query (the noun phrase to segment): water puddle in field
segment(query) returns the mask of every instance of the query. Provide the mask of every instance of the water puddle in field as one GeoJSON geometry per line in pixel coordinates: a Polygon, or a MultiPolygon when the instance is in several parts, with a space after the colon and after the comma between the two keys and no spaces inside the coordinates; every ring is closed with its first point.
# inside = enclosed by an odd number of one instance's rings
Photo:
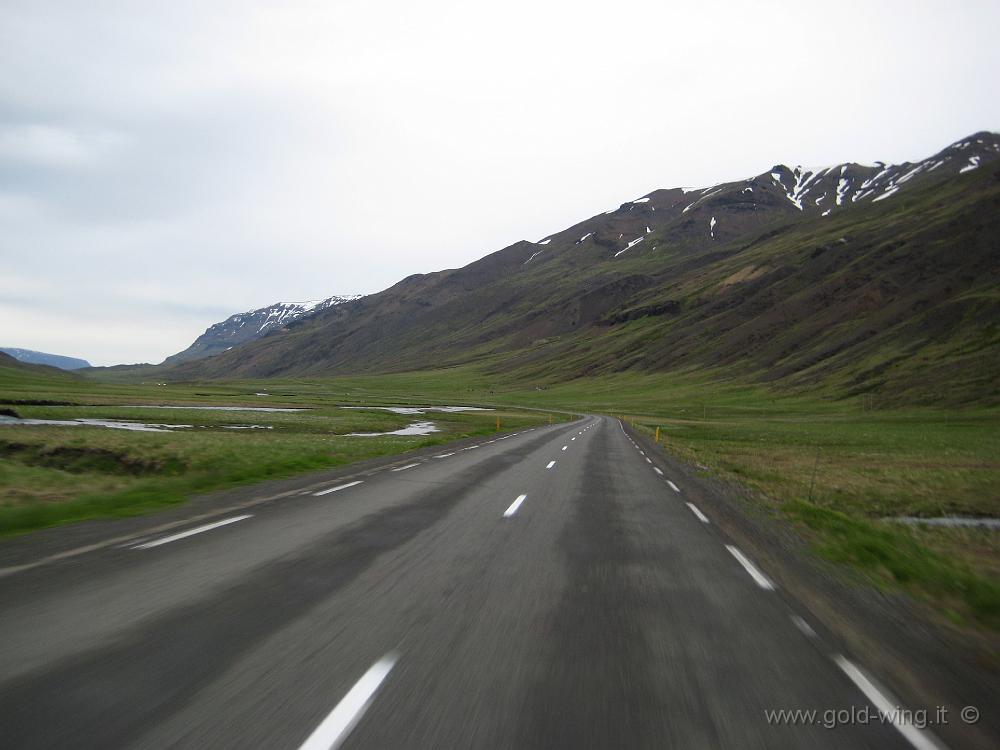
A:
{"type": "Polygon", "coordinates": [[[147,423],[117,420],[110,420],[86,418],[80,418],[71,420],[23,419],[4,416],[0,416],[0,426],[12,425],[38,426],[43,425],[66,426],[92,426],[135,431],[158,432],[168,432],[175,429],[188,428],[193,428],[193,425],[179,424],[165,424],[147,423]]]}
{"type": "Polygon", "coordinates": [[[461,406],[425,406],[415,407],[383,406],[374,405],[370,406],[346,406],[341,408],[345,409],[368,410],[383,410],[403,415],[421,415],[428,412],[449,413],[479,411],[493,411],[493,409],[488,408],[461,406]]]}
{"type": "Polygon", "coordinates": [[[986,528],[994,530],[1000,530],[1000,519],[994,518],[948,517],[925,518],[917,517],[897,517],[884,520],[909,525],[923,525],[955,528],[964,527],[973,527],[986,528]]]}
{"type": "MultiPolygon", "coordinates": [[[[177,429],[210,429],[216,426],[204,425],[147,423],[121,420],[112,420],[88,418],[81,418],[69,420],[53,420],[28,418],[24,419],[0,415],[0,426],[22,425],[27,426],[87,426],[134,431],[153,432],[170,432],[177,429]]],[[[219,425],[223,429],[239,430],[274,429],[271,425],[219,425]]]]}
{"type": "Polygon", "coordinates": [[[434,422],[427,421],[412,423],[406,427],[398,430],[386,432],[349,433],[344,436],[361,436],[365,437],[382,436],[404,436],[427,435],[441,430],[432,423],[434,422]]]}

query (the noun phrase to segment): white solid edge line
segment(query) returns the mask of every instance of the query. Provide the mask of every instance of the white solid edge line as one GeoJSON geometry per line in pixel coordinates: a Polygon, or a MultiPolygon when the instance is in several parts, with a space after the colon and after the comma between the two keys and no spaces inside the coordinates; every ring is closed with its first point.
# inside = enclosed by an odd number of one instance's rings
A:
{"type": "Polygon", "coordinates": [[[653,466],[654,470],[658,475],[663,476],[663,474],[662,470],[657,467],[653,466]]]}
{"type": "Polygon", "coordinates": [[[709,523],[709,519],[693,504],[688,501],[686,504],[695,516],[703,523],[709,523]]]}
{"type": "Polygon", "coordinates": [[[547,464],[546,469],[550,469],[555,465],[556,461],[554,459],[547,464]]]}
{"type": "Polygon", "coordinates": [[[245,514],[194,528],[184,532],[179,533],[134,546],[133,549],[146,549],[155,547],[188,537],[226,525],[233,523],[252,517],[252,514],[245,514]]]}
{"type": "Polygon", "coordinates": [[[439,459],[445,458],[448,457],[455,455],[454,453],[445,453],[447,454],[442,454],[434,456],[434,458],[439,459]]]}
{"type": "Polygon", "coordinates": [[[747,558],[743,554],[739,549],[731,545],[726,545],[727,549],[756,582],[758,586],[766,590],[774,590],[775,586],[771,580],[766,576],[747,558]]]}
{"type": "Polygon", "coordinates": [[[502,517],[510,517],[516,513],[520,506],[527,497],[525,494],[522,494],[517,497],[504,513],[502,517]]]}
{"type": "Polygon", "coordinates": [[[398,472],[410,469],[416,467],[420,465],[419,463],[409,464],[404,466],[391,469],[394,472],[398,472]]]}
{"type": "Polygon", "coordinates": [[[676,492],[680,493],[680,488],[671,481],[667,480],[668,485],[676,492]]]}
{"type": "Polygon", "coordinates": [[[398,657],[391,653],[384,656],[365,672],[325,719],[320,723],[304,743],[300,746],[299,750],[334,750],[344,741],[360,720],[370,705],[376,692],[395,664],[398,657]]]}
{"type": "Polygon", "coordinates": [[[927,732],[922,731],[913,725],[900,720],[902,712],[897,701],[892,700],[881,691],[864,672],[850,661],[841,655],[835,655],[834,660],[841,669],[872,703],[886,719],[891,724],[918,750],[940,750],[943,746],[927,732]]]}
{"type": "Polygon", "coordinates": [[[313,493],[316,496],[320,496],[339,491],[351,487],[361,484],[364,480],[359,480],[344,484],[320,491],[313,493]]]}

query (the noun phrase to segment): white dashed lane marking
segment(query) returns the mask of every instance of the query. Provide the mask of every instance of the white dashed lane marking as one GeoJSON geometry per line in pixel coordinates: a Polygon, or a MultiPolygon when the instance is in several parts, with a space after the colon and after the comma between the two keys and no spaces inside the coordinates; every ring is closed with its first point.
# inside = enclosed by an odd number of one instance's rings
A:
{"type": "Polygon", "coordinates": [[[360,485],[364,480],[358,480],[352,482],[340,485],[320,491],[313,493],[316,496],[320,496],[335,492],[355,486],[360,485]]]}
{"type": "Polygon", "coordinates": [[[251,513],[222,520],[194,528],[187,531],[160,538],[153,541],[135,545],[132,549],[149,549],[182,539],[227,525],[252,517],[251,513]]]}
{"type": "Polygon", "coordinates": [[[775,586],[772,581],[759,570],[739,549],[732,545],[726,545],[727,550],[731,553],[753,579],[758,586],[766,590],[774,590],[775,586]]]}
{"type": "Polygon", "coordinates": [[[898,700],[885,694],[865,673],[850,661],[841,655],[836,655],[834,661],[848,677],[871,702],[878,710],[887,722],[891,724],[918,750],[939,750],[942,746],[927,732],[923,731],[906,719],[905,713],[899,710],[900,704],[898,700]]]}
{"type": "Polygon", "coordinates": [[[709,523],[709,519],[692,503],[688,502],[686,504],[695,516],[703,523],[709,523]]]}
{"type": "Polygon", "coordinates": [[[524,494],[522,494],[517,497],[504,513],[503,516],[505,518],[513,516],[517,511],[527,496],[524,494]]]}
{"type": "Polygon", "coordinates": [[[797,615],[791,615],[791,619],[794,625],[805,635],[810,638],[816,638],[817,636],[816,632],[803,618],[797,615]]]}
{"type": "Polygon", "coordinates": [[[340,746],[360,720],[370,705],[377,691],[396,663],[398,656],[390,653],[383,657],[365,672],[333,710],[316,728],[306,741],[300,746],[299,750],[334,750],[340,746]]]}

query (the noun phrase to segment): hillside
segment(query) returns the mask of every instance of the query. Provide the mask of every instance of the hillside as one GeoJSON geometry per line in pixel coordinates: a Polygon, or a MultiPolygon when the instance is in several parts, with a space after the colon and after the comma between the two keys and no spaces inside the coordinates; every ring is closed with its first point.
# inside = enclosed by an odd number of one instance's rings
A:
{"type": "Polygon", "coordinates": [[[45,365],[65,370],[75,370],[91,367],[90,363],[85,360],[77,358],[18,348],[0,347],[0,351],[21,362],[30,364],[45,365]]]}
{"type": "Polygon", "coordinates": [[[826,389],[838,396],[878,390],[888,398],[919,402],[996,401],[999,302],[997,238],[1000,232],[1000,135],[979,132],[920,162],[897,165],[841,165],[820,169],[775,167],[751,179],[704,188],[658,190],[535,242],[521,241],[459,269],[411,276],[378,294],[331,307],[265,337],[210,358],[168,369],[170,378],[300,375],[411,370],[474,362],[529,382],[548,383],[598,372],[710,369],[725,377],[770,382],[785,388],[826,389]]]}
{"type": "Polygon", "coordinates": [[[269,333],[305,316],[317,313],[330,307],[357,299],[357,295],[345,296],[332,296],[325,299],[302,302],[278,302],[268,306],[232,315],[224,321],[212,325],[186,349],[167,358],[163,364],[175,364],[214,355],[265,336],[269,333]]]}

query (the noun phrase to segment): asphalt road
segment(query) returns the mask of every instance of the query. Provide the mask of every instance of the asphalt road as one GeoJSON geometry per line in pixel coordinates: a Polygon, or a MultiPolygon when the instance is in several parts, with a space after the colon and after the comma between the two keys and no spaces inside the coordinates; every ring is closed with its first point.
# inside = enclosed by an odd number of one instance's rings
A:
{"type": "Polygon", "coordinates": [[[725,538],[679,479],[635,444],[616,419],[587,418],[395,463],[358,479],[314,486],[270,503],[12,573],[0,578],[0,746],[7,748],[565,748],[757,748],[934,747],[929,733],[894,726],[875,711],[893,702],[858,666],[839,657],[788,604],[760,566],[725,538]],[[814,724],[768,722],[767,710],[819,710],[814,724]]]}

